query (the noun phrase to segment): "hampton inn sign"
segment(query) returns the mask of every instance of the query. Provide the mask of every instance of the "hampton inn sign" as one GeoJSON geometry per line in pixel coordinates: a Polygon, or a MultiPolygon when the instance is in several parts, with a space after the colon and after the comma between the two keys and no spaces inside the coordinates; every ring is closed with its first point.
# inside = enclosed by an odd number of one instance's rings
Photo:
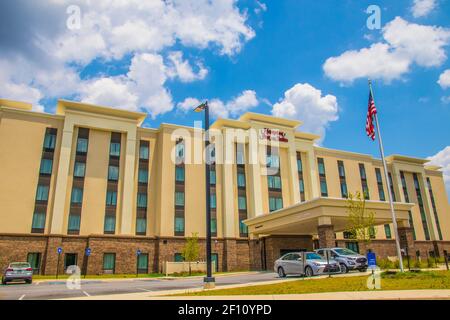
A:
{"type": "Polygon", "coordinates": [[[260,138],[263,139],[271,141],[288,142],[288,140],[286,136],[286,133],[278,130],[266,128],[260,130],[260,138]]]}

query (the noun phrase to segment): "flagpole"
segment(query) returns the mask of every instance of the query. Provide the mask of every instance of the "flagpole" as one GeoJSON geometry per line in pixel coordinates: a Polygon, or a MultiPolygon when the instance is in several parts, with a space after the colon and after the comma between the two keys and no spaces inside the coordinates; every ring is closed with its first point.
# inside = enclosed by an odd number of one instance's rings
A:
{"type": "MultiPolygon", "coordinates": [[[[393,201],[393,196],[391,191],[390,184],[387,167],[384,154],[383,142],[382,142],[380,126],[379,123],[377,113],[374,114],[377,129],[377,133],[379,142],[379,146],[383,165],[384,169],[385,180],[387,185],[388,194],[393,225],[395,238],[397,255],[399,260],[399,265],[401,272],[404,272],[402,257],[401,252],[399,236],[397,226],[397,221],[393,201]]],[[[375,101],[373,93],[371,80],[369,78],[369,88],[375,105],[375,101]]]]}

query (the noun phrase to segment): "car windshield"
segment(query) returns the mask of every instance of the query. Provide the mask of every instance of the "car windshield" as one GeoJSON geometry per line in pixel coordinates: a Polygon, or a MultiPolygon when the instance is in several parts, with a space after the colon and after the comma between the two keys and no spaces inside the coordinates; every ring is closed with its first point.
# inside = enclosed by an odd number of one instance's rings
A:
{"type": "Polygon", "coordinates": [[[340,255],[357,255],[357,253],[351,250],[343,248],[339,248],[341,249],[335,249],[334,251],[340,255]]]}
{"type": "Polygon", "coordinates": [[[28,268],[30,267],[29,263],[12,263],[11,262],[10,267],[15,268],[28,268]]]}
{"type": "Polygon", "coordinates": [[[306,255],[306,259],[309,260],[322,260],[323,258],[319,255],[315,253],[307,253],[306,255]]]}

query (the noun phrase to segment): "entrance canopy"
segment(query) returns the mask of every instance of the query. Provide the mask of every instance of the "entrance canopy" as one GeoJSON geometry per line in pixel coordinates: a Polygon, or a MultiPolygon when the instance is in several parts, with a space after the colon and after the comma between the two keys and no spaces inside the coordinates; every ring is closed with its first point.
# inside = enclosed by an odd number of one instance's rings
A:
{"type": "MultiPolygon", "coordinates": [[[[322,225],[332,225],[335,232],[345,231],[348,227],[348,204],[346,199],[336,198],[318,198],[305,202],[299,203],[289,207],[278,210],[268,214],[245,220],[244,222],[248,227],[249,235],[314,235],[318,233],[318,227],[322,225]]],[[[386,224],[392,222],[392,218],[390,210],[390,206],[388,202],[374,201],[366,200],[366,210],[374,212],[376,225],[386,224]]],[[[396,202],[394,204],[398,225],[409,226],[409,216],[408,211],[415,205],[408,203],[400,203],[396,202]]]]}

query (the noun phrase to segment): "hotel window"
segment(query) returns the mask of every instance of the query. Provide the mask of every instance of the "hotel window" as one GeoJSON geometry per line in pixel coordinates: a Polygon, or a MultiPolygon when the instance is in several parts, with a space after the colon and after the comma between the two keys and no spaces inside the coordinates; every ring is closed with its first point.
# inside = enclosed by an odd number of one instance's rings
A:
{"type": "Polygon", "coordinates": [[[238,199],[238,209],[241,210],[245,210],[247,209],[246,204],[246,197],[244,196],[239,196],[238,199]]]}
{"type": "Polygon", "coordinates": [[[426,179],[430,197],[435,220],[437,229],[438,230],[439,240],[443,240],[440,224],[437,210],[433,193],[430,179],[428,176],[426,179]]]}
{"type": "Polygon", "coordinates": [[[392,238],[390,225],[389,224],[385,224],[384,227],[386,238],[386,239],[390,239],[392,238]]]}
{"type": "Polygon", "coordinates": [[[211,224],[210,224],[212,236],[217,236],[217,219],[213,217],[211,217],[211,224]]]}
{"type": "Polygon", "coordinates": [[[281,190],[281,177],[277,176],[268,176],[268,185],[269,189],[272,189],[281,190]]]}
{"type": "Polygon", "coordinates": [[[76,152],[79,154],[83,154],[87,153],[88,145],[88,139],[86,138],[81,138],[79,137],[77,141],[77,147],[76,152]]]}
{"type": "Polygon", "coordinates": [[[241,237],[249,235],[248,234],[248,228],[244,222],[242,221],[240,221],[239,225],[240,233],[241,237]]]}
{"type": "Polygon", "coordinates": [[[237,169],[237,173],[236,177],[237,181],[237,204],[238,208],[239,230],[239,237],[248,237],[248,232],[247,228],[243,222],[245,220],[248,218],[247,207],[247,199],[246,184],[245,161],[245,156],[244,149],[245,145],[241,143],[236,143],[236,157],[237,169]]]}
{"type": "Polygon", "coordinates": [[[304,185],[303,168],[301,156],[301,152],[297,152],[297,167],[299,182],[299,186],[300,198],[301,202],[305,201],[305,190],[304,185]]]}
{"type": "Polygon", "coordinates": [[[318,158],[318,168],[320,184],[321,194],[322,197],[328,197],[327,185],[326,178],[325,168],[324,159],[322,158],[318,158]]]}
{"type": "Polygon", "coordinates": [[[146,232],[147,220],[146,218],[137,218],[136,223],[136,233],[140,234],[144,234],[144,236],[146,232]]]}
{"type": "Polygon", "coordinates": [[[76,162],[74,168],[74,177],[83,177],[85,176],[85,172],[86,164],[81,162],[76,162]]]}
{"type": "Polygon", "coordinates": [[[184,260],[184,258],[182,254],[180,253],[175,253],[174,256],[174,262],[183,262],[184,260]]]}
{"type": "Polygon", "coordinates": [[[49,187],[49,186],[42,185],[38,185],[36,197],[36,201],[48,201],[49,187]]]}
{"type": "Polygon", "coordinates": [[[103,257],[103,271],[106,273],[114,273],[115,271],[115,261],[116,257],[115,253],[105,253],[103,257]]]}
{"type": "Polygon", "coordinates": [[[119,175],[119,168],[117,166],[113,166],[111,164],[108,168],[108,180],[111,181],[118,181],[119,175]]]}
{"type": "Polygon", "coordinates": [[[380,168],[375,168],[376,177],[380,201],[386,201],[383,185],[381,172],[380,168]]]}
{"type": "MultiPolygon", "coordinates": [[[[216,185],[216,173],[215,166],[214,168],[211,168],[210,173],[210,184],[212,185],[216,185]]],[[[210,166],[212,167],[212,165],[210,166]]]]}
{"type": "Polygon", "coordinates": [[[279,159],[279,155],[277,154],[269,154],[267,157],[267,167],[275,168],[279,168],[280,164],[279,159]]]}
{"type": "Polygon", "coordinates": [[[422,197],[420,186],[417,174],[413,173],[414,184],[416,192],[416,194],[419,206],[422,223],[426,240],[430,240],[430,236],[428,227],[427,222],[425,210],[422,197]]]}
{"type": "Polygon", "coordinates": [[[45,222],[46,216],[45,212],[34,212],[32,222],[32,229],[41,230],[43,230],[45,227],[45,222]]]}
{"type": "Polygon", "coordinates": [[[237,165],[243,165],[245,164],[244,149],[244,145],[240,143],[239,143],[237,144],[236,145],[236,161],[237,165]]]}
{"type": "Polygon", "coordinates": [[[177,236],[177,233],[180,233],[180,235],[184,235],[184,217],[175,217],[175,232],[177,236]]]}
{"type": "Polygon", "coordinates": [[[116,206],[117,204],[117,192],[115,191],[107,191],[106,204],[108,206],[116,206]]]}
{"type": "Polygon", "coordinates": [[[120,155],[121,144],[118,142],[111,142],[110,145],[110,156],[117,157],[121,156],[120,155]]]}
{"type": "Polygon", "coordinates": [[[348,198],[348,190],[347,186],[346,181],[345,169],[343,161],[339,160],[337,161],[338,167],[338,172],[340,181],[341,197],[344,198],[348,198]]]}
{"type": "Polygon", "coordinates": [[[115,231],[116,221],[116,217],[113,215],[105,215],[104,228],[104,233],[114,233],[115,231]]]}
{"type": "Polygon", "coordinates": [[[73,204],[81,204],[82,202],[83,194],[83,190],[80,188],[74,188],[72,189],[71,202],[73,204]]]}
{"type": "Polygon", "coordinates": [[[50,159],[42,159],[41,161],[40,170],[40,174],[43,175],[51,175],[52,171],[52,169],[53,161],[50,159]]]}
{"type": "Polygon", "coordinates": [[[396,197],[393,183],[392,176],[390,172],[388,172],[388,174],[389,184],[392,196],[392,199],[395,203],[396,201],[396,197]]]}
{"type": "MultiPolygon", "coordinates": [[[[184,160],[185,152],[185,147],[183,141],[184,140],[178,140],[176,146],[176,151],[175,149],[177,159],[180,161],[184,160]]],[[[178,164],[178,161],[177,162],[178,164]]]]}
{"type": "Polygon", "coordinates": [[[175,178],[176,182],[184,182],[185,180],[185,170],[183,166],[176,166],[175,169],[175,178]]]}
{"type": "Polygon", "coordinates": [[[146,208],[147,206],[147,194],[145,193],[138,193],[137,198],[137,204],[138,208],[146,208]]]}
{"type": "Polygon", "coordinates": [[[216,200],[216,194],[211,194],[210,197],[210,205],[211,209],[216,209],[217,205],[216,200]]]}
{"type": "Polygon", "coordinates": [[[178,191],[176,192],[175,193],[175,205],[178,206],[184,206],[185,204],[185,196],[184,192],[180,192],[178,191]]]}
{"type": "Polygon", "coordinates": [[[148,254],[140,254],[137,258],[137,267],[138,273],[148,274],[148,254]]]}
{"type": "Polygon", "coordinates": [[[246,180],[245,173],[241,172],[240,171],[237,175],[237,183],[238,187],[243,188],[247,187],[246,186],[246,180]]]}
{"type": "MultiPolygon", "coordinates": [[[[405,176],[403,171],[400,171],[400,175],[403,192],[405,200],[405,202],[410,203],[409,198],[406,181],[405,176]]],[[[409,220],[410,226],[413,230],[413,236],[414,240],[416,240],[416,236],[413,218],[412,216],[412,212],[410,210],[409,212],[409,220]]]]}
{"type": "Polygon", "coordinates": [[[40,270],[41,258],[41,253],[28,253],[27,257],[27,261],[30,265],[33,270],[33,274],[39,274],[40,270]]]}
{"type": "Polygon", "coordinates": [[[371,239],[375,239],[376,235],[376,232],[375,227],[371,226],[369,229],[369,235],[371,239]]]}
{"type": "Polygon", "coordinates": [[[47,152],[48,151],[54,150],[56,142],[56,132],[50,130],[52,129],[48,130],[47,129],[44,140],[44,148],[47,152]]]}
{"type": "Polygon", "coordinates": [[[80,229],[81,216],[77,214],[72,214],[72,212],[69,216],[68,225],[68,230],[72,232],[78,232],[80,229]]]}
{"type": "Polygon", "coordinates": [[[367,182],[367,178],[364,164],[360,163],[359,165],[360,179],[361,177],[362,192],[364,196],[365,199],[368,200],[370,199],[369,190],[367,182]]]}
{"type": "Polygon", "coordinates": [[[148,182],[148,170],[146,169],[139,169],[138,178],[138,182],[140,183],[147,184],[148,182]]]}
{"type": "Polygon", "coordinates": [[[283,202],[281,197],[269,197],[269,209],[271,212],[274,211],[278,210],[283,208],[283,202]]]}
{"type": "Polygon", "coordinates": [[[140,149],[140,159],[143,160],[148,160],[149,158],[149,145],[147,144],[142,144],[141,142],[140,149]]]}

